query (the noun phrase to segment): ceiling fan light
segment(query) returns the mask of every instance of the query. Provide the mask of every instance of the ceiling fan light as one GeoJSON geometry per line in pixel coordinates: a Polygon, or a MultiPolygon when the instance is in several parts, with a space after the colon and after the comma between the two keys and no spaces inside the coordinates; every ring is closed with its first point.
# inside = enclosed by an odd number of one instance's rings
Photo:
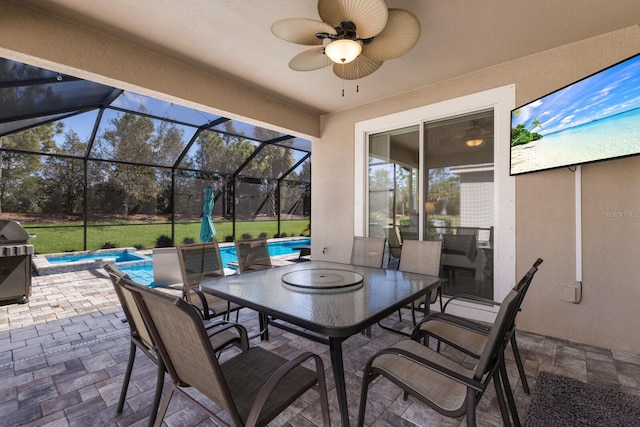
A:
{"type": "Polygon", "coordinates": [[[475,139],[469,139],[465,141],[465,144],[469,147],[477,147],[483,144],[484,140],[479,138],[475,139]]]}
{"type": "Polygon", "coordinates": [[[345,64],[353,61],[361,53],[362,49],[361,44],[354,40],[346,39],[341,39],[331,42],[325,49],[325,54],[334,62],[340,64],[345,64]]]}

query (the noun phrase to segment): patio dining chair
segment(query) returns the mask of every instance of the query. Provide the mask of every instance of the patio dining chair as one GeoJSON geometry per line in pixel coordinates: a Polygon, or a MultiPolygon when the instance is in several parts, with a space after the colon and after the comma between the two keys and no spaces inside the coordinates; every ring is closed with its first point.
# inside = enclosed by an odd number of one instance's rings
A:
{"type": "Polygon", "coordinates": [[[397,264],[398,266],[402,253],[402,245],[398,233],[397,227],[387,227],[384,229],[386,233],[389,253],[387,264],[389,269],[391,264],[391,259],[397,260],[397,264]]]}
{"type": "Polygon", "coordinates": [[[219,246],[215,240],[211,242],[181,245],[177,246],[177,250],[180,267],[182,275],[182,285],[180,288],[183,292],[183,296],[190,304],[199,304],[201,309],[211,317],[222,315],[225,320],[229,320],[229,316],[232,311],[236,311],[236,322],[238,319],[238,312],[242,306],[208,294],[206,295],[199,291],[199,285],[203,280],[215,278],[224,277],[225,273],[221,258],[219,246]]]}
{"type": "MultiPolygon", "coordinates": [[[[407,240],[403,245],[403,250],[406,256],[400,260],[399,271],[414,273],[429,275],[439,277],[441,266],[442,241],[438,240],[429,241],[407,240]]],[[[442,292],[442,280],[440,285],[432,290],[425,299],[416,300],[410,306],[412,316],[413,326],[416,325],[415,309],[423,308],[425,316],[429,314],[429,307],[439,299],[440,303],[440,311],[443,311],[442,292]]]]}
{"type": "MultiPolygon", "coordinates": [[[[429,275],[438,277],[440,273],[440,266],[442,247],[442,242],[438,240],[432,241],[406,240],[403,245],[403,256],[400,260],[399,271],[429,275]]],[[[422,308],[425,317],[429,314],[430,305],[436,303],[439,297],[440,303],[440,310],[443,310],[442,301],[441,288],[442,282],[437,287],[432,289],[431,292],[424,297],[414,301],[404,308],[411,310],[413,326],[416,327],[416,318],[415,311],[422,308]]],[[[406,333],[384,325],[378,321],[379,326],[386,330],[407,335],[406,333]]],[[[398,311],[399,315],[399,320],[402,321],[402,309],[398,311]]]]}
{"type": "MultiPolygon", "coordinates": [[[[315,388],[319,393],[321,411],[324,425],[330,425],[328,400],[322,359],[316,354],[305,352],[290,361],[260,347],[249,347],[244,345],[241,351],[222,362],[217,359],[210,340],[218,331],[207,331],[193,308],[183,299],[157,293],[136,285],[124,277],[125,287],[131,291],[153,338],[161,358],[170,376],[170,386],[162,401],[155,426],[160,426],[175,392],[190,401],[200,406],[217,424],[239,426],[264,426],[310,389],[315,388]],[[201,403],[203,395],[223,410],[224,414],[214,412],[208,404],[201,403]],[[185,389],[192,388],[200,392],[201,396],[194,396],[185,389]],[[312,361],[315,369],[302,366],[312,361]]],[[[245,344],[247,343],[247,331],[241,325],[236,324],[245,344]]]]}
{"type": "Polygon", "coordinates": [[[504,363],[504,347],[511,329],[510,324],[515,313],[518,293],[513,289],[504,300],[475,368],[468,369],[415,340],[404,340],[378,352],[367,362],[364,370],[358,419],[358,427],[363,426],[366,414],[367,395],[373,380],[382,376],[401,388],[406,396],[411,395],[444,416],[455,418],[466,415],[466,425],[472,427],[476,425],[476,407],[491,381],[493,381],[504,425],[511,425],[511,417],[515,424],[520,425],[506,374],[504,363]],[[505,401],[505,394],[509,405],[505,401]]]}
{"type": "MultiPolygon", "coordinates": [[[[489,334],[494,326],[447,313],[446,308],[451,301],[462,299],[500,307],[501,303],[471,295],[462,294],[449,299],[440,313],[435,313],[422,320],[414,330],[413,339],[423,340],[429,337],[435,338],[438,342],[438,351],[442,342],[476,359],[480,358],[482,350],[486,344],[489,334]]],[[[511,345],[523,389],[526,394],[530,393],[516,339],[515,316],[519,310],[534,276],[543,260],[538,258],[527,272],[512,289],[519,295],[516,303],[517,307],[510,336],[511,345]]]]}
{"type": "Polygon", "coordinates": [[[480,267],[479,263],[477,241],[476,235],[477,229],[468,227],[463,229],[461,234],[444,234],[442,239],[443,245],[442,267],[448,274],[450,285],[455,285],[456,281],[456,273],[459,271],[467,271],[472,272],[474,279],[477,275],[480,267]]]}
{"type": "MultiPolygon", "coordinates": [[[[354,236],[350,261],[350,264],[358,266],[378,268],[382,268],[384,259],[384,255],[386,242],[386,238],[366,237],[354,236]]],[[[371,337],[371,327],[367,327],[363,332],[367,337],[371,337]]]]}
{"type": "Polygon", "coordinates": [[[386,238],[364,237],[354,236],[351,255],[350,264],[354,265],[367,267],[382,268],[386,242],[386,238]]]}
{"type": "Polygon", "coordinates": [[[268,245],[266,238],[259,238],[255,239],[235,240],[236,251],[238,258],[238,268],[240,273],[245,273],[251,271],[261,270],[271,268],[272,266],[268,245]]]}
{"type": "MultiPolygon", "coordinates": [[[[130,290],[123,287],[123,280],[131,281],[130,277],[108,263],[104,268],[110,278],[130,329],[130,349],[128,362],[117,406],[117,414],[122,413],[136,355],[138,348],[157,366],[156,385],[148,422],[149,427],[154,424],[159,405],[164,382],[165,366],[157,353],[157,349],[130,290]]],[[[228,330],[224,330],[214,336],[211,342],[212,348],[218,351],[232,344],[241,345],[241,335],[228,330]]],[[[206,328],[211,328],[215,324],[208,324],[206,328]]]]}

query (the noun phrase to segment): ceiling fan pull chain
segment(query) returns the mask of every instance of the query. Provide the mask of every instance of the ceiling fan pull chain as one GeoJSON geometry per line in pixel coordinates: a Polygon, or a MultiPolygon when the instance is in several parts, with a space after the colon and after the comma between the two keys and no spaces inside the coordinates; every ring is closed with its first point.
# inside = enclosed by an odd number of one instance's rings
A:
{"type": "MultiPolygon", "coordinates": [[[[359,74],[360,66],[359,68],[360,63],[358,62],[356,65],[356,79],[358,79],[360,78],[359,74]]],[[[356,88],[356,93],[359,93],[359,86],[357,83],[356,88]]]]}

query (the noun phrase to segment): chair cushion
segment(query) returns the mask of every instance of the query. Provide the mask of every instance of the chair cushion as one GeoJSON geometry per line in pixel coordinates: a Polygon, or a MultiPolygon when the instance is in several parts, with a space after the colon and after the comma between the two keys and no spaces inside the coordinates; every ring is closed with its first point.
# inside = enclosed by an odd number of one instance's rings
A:
{"type": "MultiPolygon", "coordinates": [[[[244,422],[262,387],[278,368],[289,361],[260,347],[254,347],[221,364],[221,368],[238,412],[244,422]]],[[[284,378],[271,395],[260,415],[258,425],[263,425],[276,416],[316,383],[316,373],[302,366],[298,366],[284,378]]]]}
{"type": "MultiPolygon", "coordinates": [[[[374,360],[372,367],[390,379],[394,379],[410,388],[414,392],[448,412],[460,415],[464,413],[467,390],[466,386],[443,375],[431,369],[427,369],[411,360],[399,355],[389,354],[382,354],[374,360]]],[[[469,378],[473,377],[474,371],[465,368],[442,355],[413,340],[405,340],[397,343],[391,347],[405,350],[417,356],[445,367],[469,378]]]]}
{"type": "Polygon", "coordinates": [[[479,357],[484,349],[487,341],[487,334],[483,334],[447,321],[440,320],[436,318],[423,323],[420,327],[420,331],[428,331],[431,336],[447,341],[455,347],[461,348],[465,349],[477,357],[479,357]]]}

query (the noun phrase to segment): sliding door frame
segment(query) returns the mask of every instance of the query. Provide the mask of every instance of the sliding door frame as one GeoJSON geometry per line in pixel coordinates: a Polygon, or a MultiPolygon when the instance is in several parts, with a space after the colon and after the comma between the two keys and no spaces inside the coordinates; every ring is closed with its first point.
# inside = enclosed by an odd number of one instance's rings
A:
{"type": "MultiPolygon", "coordinates": [[[[355,234],[365,236],[368,232],[368,170],[369,136],[374,134],[419,124],[420,150],[420,186],[423,185],[424,161],[422,151],[424,147],[424,123],[492,109],[494,113],[494,241],[494,295],[497,301],[501,301],[515,284],[516,247],[515,222],[515,177],[509,176],[510,146],[510,111],[515,108],[515,85],[508,85],[396,113],[355,123],[354,229],[355,234]]],[[[469,316],[481,320],[493,321],[497,308],[457,301],[447,312],[469,316]]],[[[422,186],[419,190],[419,207],[424,203],[424,190],[422,186]]],[[[421,239],[423,230],[424,213],[420,212],[419,216],[421,239]]]]}

